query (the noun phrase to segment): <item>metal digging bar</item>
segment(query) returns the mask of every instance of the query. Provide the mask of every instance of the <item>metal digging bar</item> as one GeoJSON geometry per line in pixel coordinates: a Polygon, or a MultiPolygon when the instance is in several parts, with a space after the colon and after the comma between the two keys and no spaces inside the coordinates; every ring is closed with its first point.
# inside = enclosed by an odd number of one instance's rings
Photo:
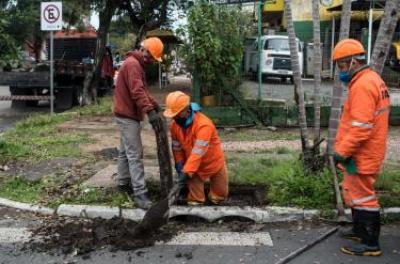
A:
{"type": "Polygon", "coordinates": [[[162,197],[166,197],[171,189],[173,181],[172,180],[172,170],[170,154],[168,137],[164,117],[160,118],[158,123],[155,127],[155,131],[157,147],[158,160],[159,164],[160,174],[160,188],[162,197]]]}

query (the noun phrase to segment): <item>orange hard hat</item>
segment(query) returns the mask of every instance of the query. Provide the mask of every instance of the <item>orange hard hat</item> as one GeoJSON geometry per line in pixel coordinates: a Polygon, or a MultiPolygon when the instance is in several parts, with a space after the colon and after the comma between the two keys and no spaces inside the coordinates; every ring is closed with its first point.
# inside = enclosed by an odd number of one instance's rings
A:
{"type": "Polygon", "coordinates": [[[169,93],[166,98],[166,109],[163,113],[165,117],[169,118],[173,118],[188,106],[189,106],[190,102],[190,97],[184,93],[180,91],[174,91],[176,92],[169,93]]]}
{"type": "Polygon", "coordinates": [[[340,41],[336,44],[336,45],[333,51],[333,60],[336,61],[345,58],[357,55],[365,54],[365,51],[363,46],[358,40],[352,39],[345,39],[340,41]]]}
{"type": "Polygon", "coordinates": [[[164,46],[161,40],[157,37],[151,37],[146,39],[142,42],[142,46],[148,50],[155,60],[159,61],[160,63],[162,60],[162,58],[164,46]]]}

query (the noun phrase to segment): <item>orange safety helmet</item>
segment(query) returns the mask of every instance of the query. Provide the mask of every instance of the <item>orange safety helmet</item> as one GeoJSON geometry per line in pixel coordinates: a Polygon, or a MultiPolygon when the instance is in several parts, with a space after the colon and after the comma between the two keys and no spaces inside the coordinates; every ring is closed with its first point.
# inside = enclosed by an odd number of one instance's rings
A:
{"type": "Polygon", "coordinates": [[[172,118],[176,116],[178,114],[190,104],[190,97],[184,93],[180,91],[176,91],[171,93],[170,92],[167,96],[166,101],[166,109],[163,113],[164,116],[168,118],[172,118]]]}
{"type": "Polygon", "coordinates": [[[336,44],[336,45],[333,51],[333,60],[336,61],[345,58],[357,55],[365,54],[365,51],[363,46],[358,40],[352,39],[345,39],[340,41],[336,44]]]}
{"type": "Polygon", "coordinates": [[[148,50],[155,60],[159,61],[160,63],[162,60],[162,58],[164,46],[161,40],[157,37],[151,37],[146,39],[142,42],[142,46],[148,50]]]}

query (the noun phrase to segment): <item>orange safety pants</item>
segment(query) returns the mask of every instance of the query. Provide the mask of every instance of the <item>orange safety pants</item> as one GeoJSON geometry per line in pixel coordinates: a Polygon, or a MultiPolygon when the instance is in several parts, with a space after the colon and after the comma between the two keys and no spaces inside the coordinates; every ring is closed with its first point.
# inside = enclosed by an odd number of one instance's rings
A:
{"type": "MultiPolygon", "coordinates": [[[[213,175],[209,178],[210,184],[210,190],[208,196],[209,200],[213,203],[217,204],[224,201],[228,195],[228,175],[226,166],[225,164],[220,171],[213,175]]],[[[187,199],[188,202],[198,202],[205,203],[204,183],[206,182],[195,174],[187,181],[189,191],[187,199]]]]}
{"type": "Polygon", "coordinates": [[[376,193],[374,188],[374,184],[377,178],[378,174],[362,174],[358,173],[353,175],[349,175],[346,171],[343,171],[344,177],[342,185],[342,193],[344,202],[348,207],[356,209],[371,211],[379,211],[380,207],[376,193]]]}

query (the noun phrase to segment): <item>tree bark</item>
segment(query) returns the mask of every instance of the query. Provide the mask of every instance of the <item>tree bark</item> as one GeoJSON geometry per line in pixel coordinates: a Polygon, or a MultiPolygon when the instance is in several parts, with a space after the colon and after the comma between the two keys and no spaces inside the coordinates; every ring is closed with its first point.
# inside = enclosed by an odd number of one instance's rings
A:
{"type": "MultiPolygon", "coordinates": [[[[330,117],[329,122],[328,136],[327,153],[329,154],[333,154],[333,146],[336,135],[337,129],[339,122],[339,118],[341,111],[342,101],[342,97],[343,89],[342,84],[339,78],[339,71],[337,66],[335,66],[334,84],[332,96],[330,117]]],[[[349,37],[350,24],[351,16],[351,0],[344,0],[342,5],[341,20],[339,41],[345,39],[349,37]]]]}
{"type": "Polygon", "coordinates": [[[302,84],[299,59],[298,52],[298,46],[296,38],[292,16],[291,1],[289,0],[285,0],[285,15],[287,23],[287,29],[289,40],[289,46],[291,58],[291,65],[293,73],[293,77],[295,88],[298,98],[299,121],[302,147],[303,156],[307,161],[307,156],[309,156],[310,146],[309,147],[307,124],[305,108],[304,96],[304,92],[302,84]]]}
{"type": "Polygon", "coordinates": [[[313,0],[312,4],[313,16],[313,39],[314,61],[314,137],[313,141],[314,145],[314,151],[319,154],[319,149],[318,145],[320,140],[320,117],[321,97],[320,93],[321,89],[321,79],[322,63],[320,31],[320,23],[319,4],[319,0],[313,0]]]}
{"type": "Polygon", "coordinates": [[[376,40],[371,58],[371,62],[370,64],[373,69],[380,74],[382,73],[387,56],[393,36],[397,24],[398,18],[398,14],[400,6],[400,0],[387,0],[385,6],[383,18],[382,18],[376,40]]]}
{"type": "Polygon", "coordinates": [[[107,0],[106,5],[100,12],[99,15],[100,20],[99,23],[98,35],[97,38],[96,51],[93,68],[87,77],[89,80],[84,82],[84,86],[83,91],[84,96],[85,104],[97,103],[97,89],[101,76],[101,70],[102,62],[105,52],[105,47],[107,40],[107,36],[112,18],[118,5],[118,1],[112,0],[107,0]]]}

